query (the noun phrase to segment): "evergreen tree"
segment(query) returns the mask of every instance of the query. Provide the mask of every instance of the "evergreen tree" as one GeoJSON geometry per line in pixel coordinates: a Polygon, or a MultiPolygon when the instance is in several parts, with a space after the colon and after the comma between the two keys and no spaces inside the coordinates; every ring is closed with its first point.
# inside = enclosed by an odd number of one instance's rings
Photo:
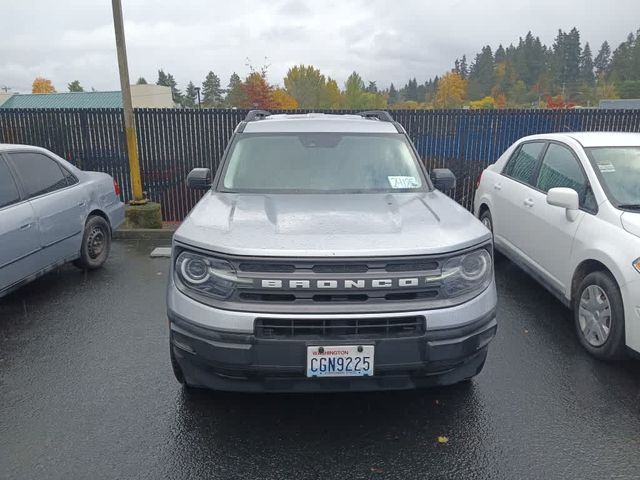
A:
{"type": "MultiPolygon", "coordinates": [[[[463,55],[460,62],[460,71],[459,73],[462,78],[466,80],[468,76],[469,72],[466,55],[463,55]]],[[[426,90],[429,90],[428,86],[426,90]]]]}
{"type": "MultiPolygon", "coordinates": [[[[609,78],[615,82],[619,82],[631,80],[637,80],[640,76],[640,39],[636,37],[633,33],[629,33],[626,41],[621,43],[613,52],[609,66],[609,78]]],[[[638,36],[640,36],[640,30],[638,30],[638,36]]]]}
{"type": "Polygon", "coordinates": [[[196,88],[193,82],[189,80],[183,100],[182,105],[187,108],[192,108],[196,107],[197,103],[197,93],[196,88]]]}
{"type": "Polygon", "coordinates": [[[139,77],[137,81],[136,80],[136,85],[143,85],[148,84],[148,83],[144,77],[139,77]]]}
{"type": "Polygon", "coordinates": [[[581,55],[580,60],[580,81],[586,85],[590,87],[595,86],[594,66],[593,62],[592,55],[589,43],[587,42],[581,55]]]}
{"type": "Polygon", "coordinates": [[[80,84],[79,80],[75,80],[68,84],[68,91],[71,92],[84,92],[84,88],[80,84]]]}
{"type": "Polygon", "coordinates": [[[246,103],[246,95],[244,90],[243,83],[238,74],[234,72],[230,77],[230,78],[227,90],[227,94],[225,99],[225,103],[227,107],[234,107],[239,108],[246,103]]]}
{"type": "Polygon", "coordinates": [[[606,73],[610,62],[611,52],[609,44],[606,40],[602,44],[598,53],[594,60],[594,65],[596,73],[599,77],[606,73]]]}
{"type": "Polygon", "coordinates": [[[410,81],[401,89],[400,94],[404,101],[415,101],[417,102],[423,100],[418,97],[418,86],[416,78],[408,80],[410,81]]]}
{"type": "Polygon", "coordinates": [[[483,47],[481,53],[477,54],[474,62],[471,67],[469,75],[469,80],[467,92],[467,98],[471,100],[479,99],[489,95],[494,84],[495,75],[494,70],[494,60],[491,47],[487,45],[483,47]]]}
{"type": "Polygon", "coordinates": [[[391,83],[388,93],[388,102],[389,106],[392,106],[399,102],[399,95],[393,83],[391,83]]]}
{"type": "Polygon", "coordinates": [[[557,91],[563,93],[565,98],[573,98],[576,91],[576,87],[580,72],[580,66],[581,50],[579,33],[575,27],[568,34],[560,30],[553,45],[553,70],[552,72],[557,91]]]}
{"type": "MultiPolygon", "coordinates": [[[[223,90],[221,87],[220,79],[213,71],[209,71],[202,85],[202,104],[204,108],[216,108],[221,106],[223,102],[223,90]]],[[[240,83],[240,77],[236,78],[240,83]]]]}
{"type": "Polygon", "coordinates": [[[171,88],[172,96],[174,102],[178,104],[182,104],[183,96],[181,92],[177,87],[177,83],[174,78],[172,74],[164,72],[161,68],[158,72],[158,79],[156,83],[158,85],[166,86],[171,88]]]}
{"type": "Polygon", "coordinates": [[[418,99],[419,104],[421,102],[425,102],[427,93],[426,81],[425,84],[418,85],[416,95],[418,99]]]}
{"type": "Polygon", "coordinates": [[[500,44],[496,50],[495,52],[494,59],[495,64],[502,63],[506,62],[506,54],[505,50],[501,44],[500,44]]]}
{"type": "MultiPolygon", "coordinates": [[[[436,82],[437,84],[437,77],[434,79],[429,79],[425,84],[425,102],[433,102],[436,93],[437,87],[436,82]]],[[[461,63],[461,72],[460,76],[462,77],[462,60],[461,63]]]]}
{"type": "Polygon", "coordinates": [[[369,82],[366,88],[366,91],[370,93],[378,93],[378,89],[377,86],[376,81],[369,81],[369,82]]]}

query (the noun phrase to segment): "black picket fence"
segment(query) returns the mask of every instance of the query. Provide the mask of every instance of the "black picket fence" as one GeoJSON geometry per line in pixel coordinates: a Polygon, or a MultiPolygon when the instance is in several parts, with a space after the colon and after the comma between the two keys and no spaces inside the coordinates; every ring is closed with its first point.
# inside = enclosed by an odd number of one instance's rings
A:
{"type": "MultiPolygon", "coordinates": [[[[413,141],[427,168],[451,168],[459,181],[452,197],[467,208],[471,209],[476,179],[484,168],[495,161],[507,147],[520,137],[538,133],[584,131],[619,131],[640,132],[640,110],[401,110],[390,112],[404,127],[413,141]]],[[[162,204],[164,220],[181,221],[200,198],[201,193],[189,190],[185,184],[186,175],[193,167],[208,167],[216,171],[235,126],[247,115],[244,110],[140,109],[135,112],[143,187],[149,198],[162,204]]],[[[123,117],[121,109],[0,109],[0,143],[20,143],[45,147],[83,169],[107,172],[117,179],[123,189],[124,200],[131,198],[128,161],[123,131],[123,117]]],[[[356,113],[353,111],[341,110],[330,113],[356,113]]]]}

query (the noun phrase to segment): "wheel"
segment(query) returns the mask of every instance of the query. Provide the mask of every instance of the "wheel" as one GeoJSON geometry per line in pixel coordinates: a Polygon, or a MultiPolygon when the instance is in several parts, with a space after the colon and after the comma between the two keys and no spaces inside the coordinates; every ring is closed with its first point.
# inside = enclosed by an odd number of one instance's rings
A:
{"type": "Polygon", "coordinates": [[[493,228],[492,217],[490,212],[489,209],[485,209],[479,218],[483,225],[487,228],[493,233],[493,228]]]}
{"type": "Polygon", "coordinates": [[[625,324],[622,298],[616,282],[608,272],[597,271],[589,274],[583,279],[576,293],[574,301],[574,317],[577,334],[581,343],[587,351],[596,357],[605,360],[616,360],[624,357],[625,349],[625,324]]]}
{"type": "Polygon", "coordinates": [[[99,216],[90,216],[86,222],[80,252],[80,258],[75,261],[74,265],[84,270],[93,270],[102,267],[109,255],[111,244],[111,229],[109,223],[103,218],[99,216]]]}

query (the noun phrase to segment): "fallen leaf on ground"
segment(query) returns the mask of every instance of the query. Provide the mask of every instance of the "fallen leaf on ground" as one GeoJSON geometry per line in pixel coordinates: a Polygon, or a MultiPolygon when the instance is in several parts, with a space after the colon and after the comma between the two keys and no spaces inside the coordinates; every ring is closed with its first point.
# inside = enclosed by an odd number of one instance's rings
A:
{"type": "Polygon", "coordinates": [[[384,469],[379,467],[371,467],[370,469],[372,473],[383,473],[384,471],[384,469]]]}
{"type": "Polygon", "coordinates": [[[445,444],[449,442],[449,438],[445,436],[439,436],[438,439],[438,443],[443,444],[445,444]]]}

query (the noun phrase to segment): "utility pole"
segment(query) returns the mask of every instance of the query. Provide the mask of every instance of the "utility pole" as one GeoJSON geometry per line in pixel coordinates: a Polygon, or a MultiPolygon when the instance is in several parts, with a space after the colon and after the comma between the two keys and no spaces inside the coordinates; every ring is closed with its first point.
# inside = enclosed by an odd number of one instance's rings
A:
{"type": "Polygon", "coordinates": [[[135,121],[132,104],[125,39],[121,0],[112,0],[112,4],[116,43],[119,71],[123,103],[125,130],[133,197],[131,204],[144,204],[148,202],[143,195],[139,161],[137,147],[137,139],[135,125],[135,121]]]}

